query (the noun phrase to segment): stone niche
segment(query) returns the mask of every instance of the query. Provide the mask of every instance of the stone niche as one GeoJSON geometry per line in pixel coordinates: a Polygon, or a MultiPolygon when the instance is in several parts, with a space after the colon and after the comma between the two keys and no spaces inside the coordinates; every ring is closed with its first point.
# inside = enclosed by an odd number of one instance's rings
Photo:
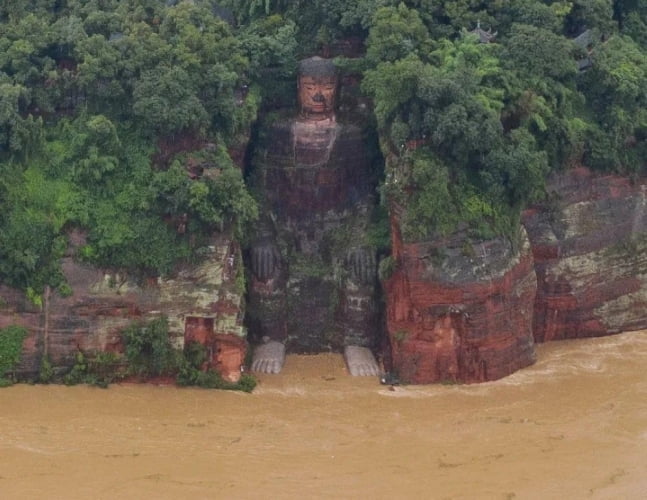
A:
{"type": "Polygon", "coordinates": [[[30,303],[22,292],[6,287],[0,287],[0,327],[15,324],[24,325],[29,331],[18,373],[25,377],[34,377],[38,372],[41,359],[45,351],[55,367],[71,367],[78,351],[122,351],[120,332],[134,321],[149,320],[164,314],[168,319],[170,337],[176,348],[182,348],[187,338],[204,344],[209,354],[208,365],[218,371],[228,381],[238,381],[246,350],[245,331],[242,324],[244,306],[243,294],[237,274],[242,271],[240,248],[226,232],[213,237],[201,262],[197,265],[180,268],[173,276],[138,282],[123,274],[103,271],[75,261],[71,256],[64,257],[62,264],[63,270],[73,294],[64,298],[52,293],[48,308],[39,308],[30,303]]]}
{"type": "Polygon", "coordinates": [[[520,229],[517,245],[512,245],[507,239],[501,238],[480,242],[469,242],[464,234],[457,233],[443,240],[402,243],[397,218],[392,216],[393,259],[394,263],[392,275],[385,282],[387,310],[387,329],[392,352],[392,370],[405,383],[461,382],[481,382],[500,378],[533,363],[535,359],[532,324],[536,282],[529,242],[524,230],[520,229]]]}
{"type": "Polygon", "coordinates": [[[257,144],[252,185],[261,195],[262,216],[256,227],[251,247],[247,251],[249,274],[248,314],[247,321],[252,339],[258,342],[264,337],[284,342],[290,352],[306,352],[339,351],[356,337],[376,347],[379,327],[376,295],[378,289],[376,256],[368,237],[368,227],[375,202],[373,193],[378,182],[371,170],[362,129],[352,124],[299,122],[289,117],[260,125],[266,139],[257,144]]]}

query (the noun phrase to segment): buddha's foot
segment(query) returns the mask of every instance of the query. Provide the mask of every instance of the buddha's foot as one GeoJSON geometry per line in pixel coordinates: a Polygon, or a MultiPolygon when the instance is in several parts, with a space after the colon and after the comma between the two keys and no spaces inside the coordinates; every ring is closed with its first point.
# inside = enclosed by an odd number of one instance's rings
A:
{"type": "Polygon", "coordinates": [[[377,376],[380,372],[377,362],[370,349],[358,346],[346,346],[344,350],[344,357],[351,376],[377,376]]]}
{"type": "Polygon", "coordinates": [[[285,345],[277,341],[269,340],[268,341],[257,346],[254,351],[251,368],[252,372],[276,374],[280,372],[284,364],[285,358],[285,345]]]}

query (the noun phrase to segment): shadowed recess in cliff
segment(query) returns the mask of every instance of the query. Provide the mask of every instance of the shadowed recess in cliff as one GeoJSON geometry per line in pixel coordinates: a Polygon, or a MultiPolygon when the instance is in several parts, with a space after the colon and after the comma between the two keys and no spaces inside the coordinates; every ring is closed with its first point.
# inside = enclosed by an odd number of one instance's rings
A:
{"type": "MultiPolygon", "coordinates": [[[[252,191],[257,194],[262,216],[251,237],[251,245],[247,252],[249,273],[247,322],[252,342],[275,342],[256,349],[257,356],[276,353],[282,364],[281,345],[294,352],[343,351],[352,345],[364,349],[377,349],[381,345],[377,279],[377,246],[371,232],[376,208],[377,168],[373,163],[377,158],[377,144],[369,142],[371,122],[367,117],[357,123],[348,123],[334,112],[338,85],[337,70],[331,60],[314,57],[301,62],[298,82],[300,110],[297,116],[288,112],[261,120],[249,178],[252,191]]],[[[273,372],[280,369],[275,361],[264,359],[254,363],[251,368],[271,366],[273,372]]],[[[373,362],[372,374],[377,376],[377,364],[373,362]]]]}

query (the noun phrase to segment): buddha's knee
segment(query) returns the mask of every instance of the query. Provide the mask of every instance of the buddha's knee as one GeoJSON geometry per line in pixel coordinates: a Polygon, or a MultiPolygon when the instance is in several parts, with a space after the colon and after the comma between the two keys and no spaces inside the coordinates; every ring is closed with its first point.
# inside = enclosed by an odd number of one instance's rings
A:
{"type": "Polygon", "coordinates": [[[346,256],[345,262],[349,277],[353,282],[359,285],[370,285],[375,283],[376,279],[377,271],[375,251],[373,249],[364,247],[359,247],[349,250],[346,256]]]}
{"type": "Polygon", "coordinates": [[[269,241],[264,241],[258,243],[252,247],[251,254],[251,269],[255,277],[261,282],[265,282],[277,276],[281,267],[281,260],[280,253],[275,244],[269,241]]]}

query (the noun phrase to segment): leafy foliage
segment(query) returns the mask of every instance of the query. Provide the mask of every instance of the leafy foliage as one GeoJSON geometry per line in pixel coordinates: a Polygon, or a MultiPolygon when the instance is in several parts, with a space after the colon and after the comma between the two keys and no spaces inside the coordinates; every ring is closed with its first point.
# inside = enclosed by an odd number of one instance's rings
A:
{"type": "Polygon", "coordinates": [[[75,363],[71,370],[63,378],[63,382],[67,385],[85,384],[92,385],[103,388],[107,388],[109,384],[120,378],[123,374],[120,370],[120,356],[111,352],[99,352],[88,354],[78,351],[75,357],[75,363]]]}
{"type": "Polygon", "coordinates": [[[647,152],[647,52],[631,39],[624,36],[616,36],[598,48],[595,53],[594,65],[583,77],[580,85],[590,104],[594,120],[589,123],[589,133],[587,143],[587,160],[591,166],[602,169],[612,168],[617,170],[636,173],[644,169],[647,152]]]}
{"type": "Polygon", "coordinates": [[[581,163],[602,170],[642,174],[647,150],[647,6],[637,0],[516,0],[508,2],[409,0],[236,0],[177,2],[118,0],[65,1],[32,0],[2,3],[0,10],[0,281],[28,290],[36,300],[46,285],[65,289],[59,262],[67,247],[66,233],[74,227],[88,237],[76,255],[96,264],[149,274],[171,273],[179,260],[194,258],[210,232],[234,226],[240,235],[258,210],[228,152],[241,144],[260,110],[294,105],[296,60],[306,55],[335,53],[338,40],[360,39],[367,49],[363,57],[341,65],[363,75],[362,91],[372,99],[386,170],[383,192],[402,209],[408,239],[464,228],[481,235],[510,232],[524,206],[542,196],[547,173],[581,163]],[[482,44],[470,32],[478,25],[497,33],[494,43],[482,44]],[[189,166],[198,164],[204,175],[192,175],[189,166]],[[578,46],[572,40],[580,34],[587,42],[578,46]]]}
{"type": "Polygon", "coordinates": [[[171,345],[168,335],[168,323],[166,317],[161,317],[146,323],[134,323],[122,332],[126,358],[128,362],[130,372],[137,375],[150,376],[171,375],[177,368],[179,361],[176,351],[171,345]]]}
{"type": "Polygon", "coordinates": [[[218,373],[211,369],[204,371],[202,367],[207,358],[206,348],[201,344],[197,342],[189,342],[184,349],[184,358],[179,369],[177,377],[177,383],[182,386],[196,386],[209,389],[238,390],[245,392],[252,392],[257,383],[255,378],[248,374],[242,374],[240,380],[235,383],[225,381],[218,373]]]}
{"type": "Polygon", "coordinates": [[[634,40],[617,33],[645,13],[632,2],[547,2],[520,0],[513,2],[437,2],[414,0],[378,9],[371,20],[367,43],[363,89],[373,98],[383,152],[387,160],[385,194],[396,202],[402,215],[405,239],[420,239],[465,227],[477,237],[514,232],[522,207],[543,196],[545,177],[551,171],[582,163],[601,169],[637,172],[645,167],[645,115],[644,52],[634,40]],[[497,32],[495,43],[482,43],[467,31],[479,21],[497,32]],[[584,30],[590,42],[584,49],[571,41],[584,30]],[[592,59],[591,69],[578,72],[578,60],[592,59]]]}
{"type": "MultiPolygon", "coordinates": [[[[218,373],[211,369],[205,371],[203,366],[207,358],[206,348],[197,342],[188,342],[183,352],[171,345],[168,333],[168,323],[164,316],[151,321],[134,323],[122,331],[122,340],[125,346],[125,355],[104,351],[76,351],[73,367],[61,376],[60,370],[54,370],[46,357],[42,360],[38,383],[62,382],[68,385],[86,384],[106,388],[113,382],[121,380],[130,375],[145,378],[162,376],[175,378],[178,385],[185,386],[195,386],[211,389],[234,390],[250,392],[256,387],[256,379],[251,375],[243,374],[238,382],[232,383],[224,380],[218,373]]],[[[0,373],[8,373],[19,360],[22,344],[26,331],[18,327],[10,327],[0,331],[0,369],[0,373]]],[[[0,386],[12,384],[12,380],[0,378],[0,386]]]]}
{"type": "MultiPolygon", "coordinates": [[[[207,358],[206,350],[202,345],[196,342],[187,343],[183,353],[172,346],[168,336],[168,324],[165,316],[146,323],[137,323],[133,324],[122,332],[122,336],[125,346],[125,352],[130,373],[146,377],[163,375],[170,376],[175,376],[179,385],[216,389],[252,391],[256,384],[256,380],[251,375],[243,375],[238,383],[231,383],[226,381],[216,372],[210,369],[204,372],[203,365],[207,358]]],[[[83,377],[86,369],[82,367],[83,377]]]]}
{"type": "Polygon", "coordinates": [[[22,345],[28,331],[24,328],[16,325],[12,325],[5,328],[0,329],[0,387],[9,385],[13,382],[13,378],[6,378],[19,362],[22,354],[22,345]]]}
{"type": "Polygon", "coordinates": [[[208,2],[163,3],[107,0],[86,2],[20,2],[0,7],[0,203],[4,215],[0,220],[0,281],[40,294],[46,285],[65,289],[59,261],[67,249],[67,233],[74,227],[87,237],[87,244],[80,247],[77,256],[99,265],[153,275],[172,272],[177,261],[195,256],[210,233],[234,226],[239,232],[256,214],[256,207],[227,152],[229,145],[237,145],[255,117],[258,104],[255,92],[241,92],[248,82],[249,58],[230,26],[213,12],[208,2]],[[196,178],[186,169],[191,153],[207,142],[215,142],[217,151],[207,162],[217,175],[196,178]],[[155,143],[167,148],[178,137],[196,137],[188,146],[169,155],[167,164],[155,164],[155,143]],[[178,231],[178,219],[187,221],[178,231]]]}

